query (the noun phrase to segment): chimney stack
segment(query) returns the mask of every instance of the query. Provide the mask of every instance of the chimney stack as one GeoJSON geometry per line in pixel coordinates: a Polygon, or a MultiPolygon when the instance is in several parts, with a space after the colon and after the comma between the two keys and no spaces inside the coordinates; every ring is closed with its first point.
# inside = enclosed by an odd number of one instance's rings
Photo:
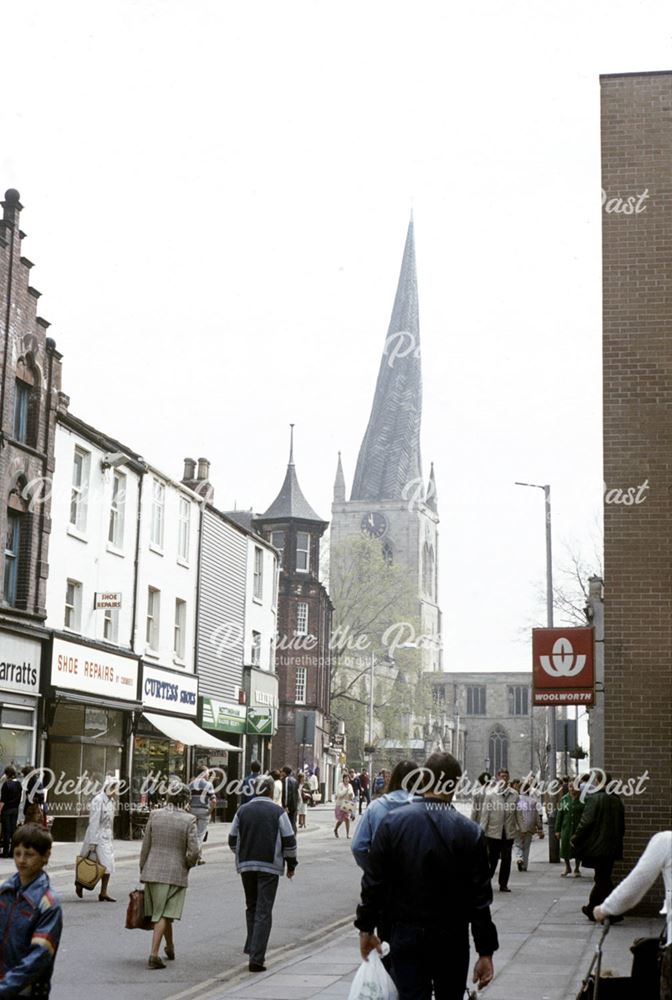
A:
{"type": "Polygon", "coordinates": [[[198,466],[197,481],[204,481],[208,480],[210,467],[210,463],[208,459],[199,457],[198,462],[198,466]]]}
{"type": "Polygon", "coordinates": [[[22,208],[20,201],[20,196],[18,191],[14,189],[8,189],[5,193],[5,199],[2,203],[3,207],[3,221],[8,224],[15,225],[18,221],[20,212],[22,208]]]}
{"type": "Polygon", "coordinates": [[[193,481],[195,477],[195,472],[196,464],[194,460],[190,458],[184,458],[184,470],[183,481],[193,481]]]}

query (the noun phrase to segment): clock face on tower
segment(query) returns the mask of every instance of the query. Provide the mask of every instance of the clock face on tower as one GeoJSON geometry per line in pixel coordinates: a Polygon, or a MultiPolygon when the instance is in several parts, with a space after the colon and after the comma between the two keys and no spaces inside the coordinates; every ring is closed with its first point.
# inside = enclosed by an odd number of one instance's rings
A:
{"type": "Polygon", "coordinates": [[[361,531],[373,537],[380,538],[386,533],[388,525],[385,516],[378,512],[370,512],[363,515],[361,523],[361,531]]]}

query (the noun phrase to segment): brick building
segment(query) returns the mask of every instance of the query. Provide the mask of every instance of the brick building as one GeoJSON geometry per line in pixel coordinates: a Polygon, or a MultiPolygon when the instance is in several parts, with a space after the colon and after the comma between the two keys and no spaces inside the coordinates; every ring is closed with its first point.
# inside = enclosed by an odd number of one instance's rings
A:
{"type": "MultiPolygon", "coordinates": [[[[604,758],[606,770],[623,779],[650,773],[645,794],[625,800],[627,822],[624,865],[615,873],[620,878],[640,855],[652,833],[672,827],[672,215],[672,72],[608,75],[601,78],[602,125],[603,347],[604,482],[612,502],[605,503],[605,659],[604,758]],[[611,490],[629,490],[646,484],[636,503],[615,503],[611,490]]],[[[652,911],[660,908],[660,891],[656,888],[642,904],[652,911]]]]}
{"type": "Polygon", "coordinates": [[[266,512],[254,519],[255,528],[280,552],[280,576],[278,596],[278,633],[276,651],[276,669],[279,681],[279,701],[278,730],[273,739],[272,762],[274,767],[320,767],[320,780],[331,788],[331,769],[337,757],[330,749],[329,709],[330,705],[330,645],[332,605],[326,590],[319,580],[320,541],[328,525],[311,508],[300,489],[294,464],[292,439],[288,468],[280,492],[266,512]]]}
{"type": "Polygon", "coordinates": [[[0,318],[2,361],[0,388],[1,437],[0,442],[0,532],[5,542],[3,553],[3,588],[0,612],[0,764],[24,765],[41,752],[38,736],[38,698],[43,644],[48,637],[45,629],[51,496],[50,484],[54,468],[54,442],[56,406],[61,385],[61,357],[52,340],[45,335],[49,324],[35,313],[40,293],[30,285],[31,262],[22,255],[21,206],[17,190],[6,191],[0,223],[0,318]]]}

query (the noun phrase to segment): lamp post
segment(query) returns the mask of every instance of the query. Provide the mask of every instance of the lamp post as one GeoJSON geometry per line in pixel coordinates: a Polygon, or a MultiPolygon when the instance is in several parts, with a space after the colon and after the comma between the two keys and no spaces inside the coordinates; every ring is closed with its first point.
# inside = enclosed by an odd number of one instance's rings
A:
{"type": "MultiPolygon", "coordinates": [[[[553,628],[553,596],[552,563],[551,508],[551,488],[549,484],[544,485],[516,482],[515,485],[543,490],[545,503],[546,578],[547,628],[553,628]]],[[[555,782],[557,775],[556,746],[556,734],[555,725],[556,719],[555,706],[551,705],[547,709],[548,747],[549,758],[548,767],[548,777],[551,782],[555,782]]],[[[559,861],[559,846],[554,835],[554,825],[555,803],[551,798],[547,807],[549,834],[549,861],[559,861]]]]}

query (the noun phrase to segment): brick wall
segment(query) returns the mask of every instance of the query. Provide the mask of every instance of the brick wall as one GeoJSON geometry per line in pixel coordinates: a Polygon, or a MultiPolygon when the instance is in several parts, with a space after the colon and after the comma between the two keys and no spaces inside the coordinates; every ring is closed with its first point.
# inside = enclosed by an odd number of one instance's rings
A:
{"type": "MultiPolygon", "coordinates": [[[[50,483],[54,468],[55,415],[61,383],[61,357],[51,339],[45,336],[49,323],[37,315],[36,308],[40,293],[30,285],[31,262],[21,254],[24,234],[20,231],[21,205],[16,191],[8,191],[3,202],[3,217],[0,221],[0,412],[2,435],[0,454],[0,538],[6,538],[8,510],[15,510],[21,519],[18,580],[15,606],[9,607],[3,599],[0,616],[6,623],[36,624],[44,620],[46,613],[46,580],[48,573],[48,538],[50,530],[50,483]],[[17,439],[15,420],[17,382],[30,387],[31,396],[27,411],[27,431],[24,442],[17,439]]],[[[1,552],[2,560],[6,559],[3,546],[1,552]]]]}
{"type": "MultiPolygon", "coordinates": [[[[606,487],[605,518],[605,766],[615,776],[623,779],[650,772],[646,793],[625,800],[627,823],[625,861],[615,874],[621,878],[639,856],[652,834],[672,826],[672,181],[672,72],[602,77],[603,299],[604,482],[606,487]],[[635,493],[640,503],[618,504],[613,490],[637,488],[648,482],[648,487],[635,493]]],[[[641,906],[653,913],[661,907],[660,883],[641,906]]]]}

